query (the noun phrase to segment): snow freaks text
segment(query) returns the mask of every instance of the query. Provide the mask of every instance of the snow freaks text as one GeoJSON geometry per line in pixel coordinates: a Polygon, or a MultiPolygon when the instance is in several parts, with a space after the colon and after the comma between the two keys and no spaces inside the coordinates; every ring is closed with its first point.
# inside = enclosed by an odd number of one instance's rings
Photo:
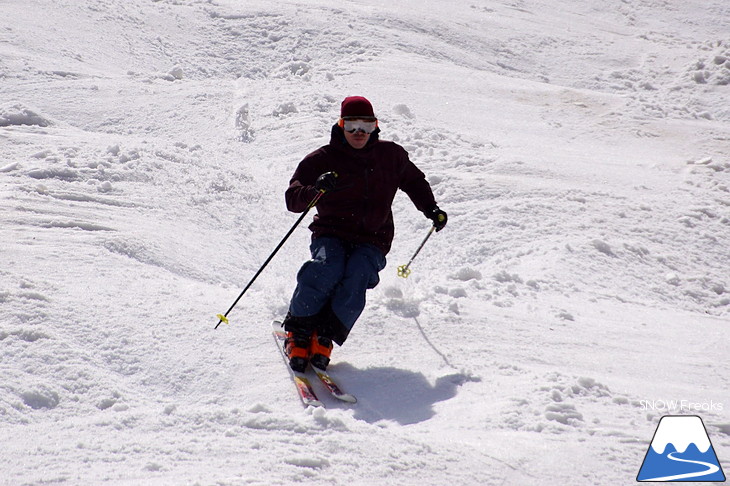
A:
{"type": "Polygon", "coordinates": [[[724,410],[724,404],[713,400],[707,401],[677,400],[669,400],[660,399],[656,400],[639,400],[639,406],[645,411],[676,412],[687,413],[691,412],[695,413],[702,412],[720,412],[724,410]]]}

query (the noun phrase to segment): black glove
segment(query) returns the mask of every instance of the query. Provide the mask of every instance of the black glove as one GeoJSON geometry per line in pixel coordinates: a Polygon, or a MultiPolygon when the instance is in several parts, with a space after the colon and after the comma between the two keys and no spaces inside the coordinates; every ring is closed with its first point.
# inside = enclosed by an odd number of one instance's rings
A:
{"type": "Polygon", "coordinates": [[[437,232],[444,228],[447,223],[447,214],[436,206],[431,210],[425,213],[428,218],[432,220],[437,232]]]}
{"type": "Polygon", "coordinates": [[[326,172],[319,176],[314,186],[317,191],[322,192],[327,192],[331,191],[336,188],[337,182],[337,174],[334,172],[326,172]]]}

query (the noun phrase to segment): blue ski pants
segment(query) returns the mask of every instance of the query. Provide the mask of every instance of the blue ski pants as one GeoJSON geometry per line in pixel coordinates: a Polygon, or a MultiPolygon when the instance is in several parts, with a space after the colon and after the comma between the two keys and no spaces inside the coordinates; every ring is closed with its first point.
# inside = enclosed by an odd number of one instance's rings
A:
{"type": "Polygon", "coordinates": [[[314,239],[310,246],[312,259],[304,263],[297,275],[297,285],[290,304],[290,314],[299,317],[307,317],[317,315],[329,301],[333,312],[348,333],[362,312],[366,302],[366,291],[375,287],[379,282],[378,272],[386,266],[386,258],[381,250],[371,244],[352,244],[335,237],[322,236],[314,239]]]}

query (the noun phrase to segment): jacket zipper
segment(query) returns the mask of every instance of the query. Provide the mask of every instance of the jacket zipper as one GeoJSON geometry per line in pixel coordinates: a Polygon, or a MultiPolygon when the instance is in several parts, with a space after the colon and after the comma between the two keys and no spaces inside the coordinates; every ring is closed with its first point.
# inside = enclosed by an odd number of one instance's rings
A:
{"type": "Polygon", "coordinates": [[[365,172],[364,176],[365,184],[365,195],[363,203],[363,214],[361,224],[364,229],[366,226],[366,222],[368,214],[370,194],[369,185],[370,161],[367,159],[365,159],[365,172]]]}

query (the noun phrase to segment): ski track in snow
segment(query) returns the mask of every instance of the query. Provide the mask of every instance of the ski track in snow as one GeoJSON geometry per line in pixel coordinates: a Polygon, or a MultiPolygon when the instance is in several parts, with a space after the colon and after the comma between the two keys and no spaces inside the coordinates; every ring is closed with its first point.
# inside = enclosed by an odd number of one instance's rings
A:
{"type": "MultiPolygon", "coordinates": [[[[730,44],[725,1],[625,0],[619,3],[530,1],[381,3],[137,0],[41,1],[32,7],[15,0],[0,3],[0,309],[0,426],[4,446],[1,485],[485,484],[632,484],[662,411],[644,410],[643,400],[679,399],[730,404],[727,335],[730,300],[730,44]],[[428,222],[402,194],[394,202],[397,235],[385,271],[347,345],[335,350],[331,372],[360,401],[351,407],[319,392],[328,409],[302,410],[270,337],[269,322],[284,315],[298,266],[307,258],[308,231],[299,229],[230,316],[232,324],[214,331],[215,314],[226,309],[297,217],[284,209],[283,192],[299,159],[327,141],[342,98],[353,93],[373,100],[384,137],[402,144],[427,175],[450,224],[426,244],[406,281],[395,276],[428,231],[428,222]]],[[[730,452],[726,409],[702,411],[721,463],[730,452]]]]}

